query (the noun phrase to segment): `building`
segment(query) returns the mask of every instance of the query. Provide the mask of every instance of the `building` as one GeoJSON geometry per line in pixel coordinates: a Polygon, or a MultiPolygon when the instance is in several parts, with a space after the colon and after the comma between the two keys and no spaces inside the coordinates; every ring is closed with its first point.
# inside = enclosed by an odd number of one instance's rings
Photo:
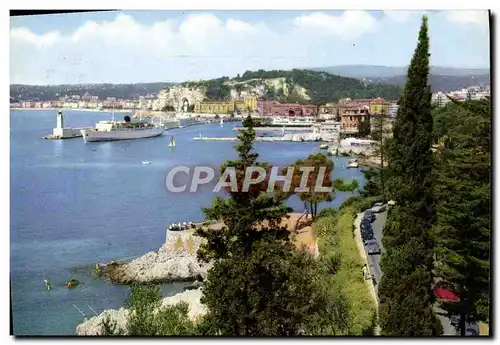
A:
{"type": "Polygon", "coordinates": [[[369,113],[372,114],[389,114],[390,110],[390,102],[386,101],[381,98],[379,98],[369,103],[369,113]]]}
{"type": "Polygon", "coordinates": [[[256,97],[246,97],[242,100],[213,101],[208,101],[196,102],[194,108],[195,113],[222,114],[245,113],[243,112],[249,111],[253,112],[257,110],[258,106],[258,102],[256,97]]]}
{"type": "Polygon", "coordinates": [[[332,103],[334,102],[330,103],[327,103],[321,106],[320,105],[318,118],[320,119],[331,120],[336,120],[340,115],[340,108],[341,106],[337,103],[332,103]]]}
{"type": "Polygon", "coordinates": [[[445,106],[450,100],[447,96],[447,95],[441,92],[436,92],[438,93],[433,93],[431,97],[431,103],[436,105],[439,107],[445,106]]]}
{"type": "Polygon", "coordinates": [[[350,103],[340,107],[339,111],[341,119],[342,129],[352,131],[357,132],[359,125],[363,122],[369,120],[369,105],[365,105],[354,103],[350,103]]]}
{"type": "Polygon", "coordinates": [[[391,103],[389,107],[389,114],[391,118],[395,119],[397,115],[397,112],[399,107],[397,103],[391,103]]]}
{"type": "Polygon", "coordinates": [[[310,104],[303,105],[301,104],[283,104],[277,101],[271,101],[259,100],[258,104],[257,109],[260,115],[265,116],[317,116],[318,106],[310,104]]]}

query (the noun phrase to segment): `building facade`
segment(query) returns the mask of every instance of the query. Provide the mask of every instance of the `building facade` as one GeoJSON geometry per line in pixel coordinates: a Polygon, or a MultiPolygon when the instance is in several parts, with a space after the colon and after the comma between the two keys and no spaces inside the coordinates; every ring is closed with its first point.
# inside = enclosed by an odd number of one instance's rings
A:
{"type": "Polygon", "coordinates": [[[264,116],[316,116],[318,111],[318,106],[310,104],[303,105],[301,104],[283,104],[279,102],[275,101],[271,101],[259,100],[257,108],[259,115],[264,116]]]}
{"type": "Polygon", "coordinates": [[[379,98],[369,103],[369,110],[370,114],[389,114],[390,110],[390,102],[383,100],[385,99],[379,98]]]}
{"type": "Polygon", "coordinates": [[[258,107],[258,102],[256,97],[246,97],[245,99],[241,100],[215,101],[208,101],[196,102],[194,108],[194,112],[197,113],[224,114],[243,113],[250,110],[252,112],[256,111],[258,107]]]}
{"type": "Polygon", "coordinates": [[[339,109],[341,119],[342,129],[344,130],[357,131],[358,126],[363,122],[368,120],[369,116],[369,107],[370,106],[352,102],[345,105],[339,109]]]}

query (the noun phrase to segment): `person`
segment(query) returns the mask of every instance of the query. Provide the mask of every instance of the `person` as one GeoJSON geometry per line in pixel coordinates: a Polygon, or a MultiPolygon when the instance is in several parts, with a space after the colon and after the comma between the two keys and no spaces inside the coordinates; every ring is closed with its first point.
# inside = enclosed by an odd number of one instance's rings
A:
{"type": "Polygon", "coordinates": [[[50,282],[48,280],[44,280],[46,290],[50,291],[50,282]]]}

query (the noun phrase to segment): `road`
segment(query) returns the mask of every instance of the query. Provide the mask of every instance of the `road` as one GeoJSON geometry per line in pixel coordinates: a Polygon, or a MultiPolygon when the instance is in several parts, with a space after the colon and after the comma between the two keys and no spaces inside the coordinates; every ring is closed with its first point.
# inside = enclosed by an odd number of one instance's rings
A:
{"type": "MultiPolygon", "coordinates": [[[[381,255],[369,255],[365,245],[365,251],[370,270],[375,278],[374,287],[378,300],[378,285],[383,274],[380,267],[380,259],[381,255]]],[[[384,251],[382,240],[383,236],[382,232],[387,219],[387,211],[376,213],[376,220],[372,224],[375,239],[376,239],[381,249],[382,254],[384,251]]],[[[456,335],[456,330],[451,324],[450,319],[446,315],[444,311],[439,309],[437,306],[434,306],[435,311],[438,318],[441,322],[443,327],[443,335],[447,336],[456,335]]],[[[356,225],[359,229],[360,220],[362,219],[364,212],[358,214],[356,225]]]]}

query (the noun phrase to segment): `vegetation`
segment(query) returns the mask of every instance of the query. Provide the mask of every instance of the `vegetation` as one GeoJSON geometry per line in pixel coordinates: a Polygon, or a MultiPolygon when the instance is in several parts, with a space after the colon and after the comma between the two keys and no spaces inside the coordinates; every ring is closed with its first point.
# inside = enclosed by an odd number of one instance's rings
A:
{"type": "Polygon", "coordinates": [[[490,276],[491,202],[490,198],[491,160],[491,104],[489,99],[462,103],[452,103],[441,109],[436,109],[434,116],[436,127],[434,131],[436,137],[445,137],[443,150],[436,156],[435,186],[434,190],[437,203],[437,221],[433,230],[437,245],[436,256],[436,274],[445,281],[460,298],[458,303],[442,303],[442,308],[453,314],[459,315],[461,335],[465,336],[466,322],[472,321],[488,321],[489,310],[490,276]]]}
{"type": "Polygon", "coordinates": [[[184,335],[191,335],[195,334],[196,330],[194,323],[190,321],[187,315],[188,311],[188,305],[184,303],[166,307],[162,307],[162,299],[158,285],[148,284],[150,285],[132,285],[129,290],[129,295],[123,306],[129,310],[129,316],[125,329],[119,329],[115,321],[111,321],[108,316],[101,324],[101,334],[105,336],[121,335],[134,336],[161,336],[184,335]]]}
{"type": "Polygon", "coordinates": [[[379,309],[380,324],[383,334],[397,336],[426,336],[438,335],[442,332],[442,328],[432,309],[433,295],[431,290],[433,257],[433,242],[430,236],[430,230],[434,220],[434,212],[431,192],[432,154],[430,150],[432,139],[431,92],[428,84],[429,62],[429,43],[427,17],[424,15],[416,48],[408,70],[408,77],[399,104],[398,114],[393,129],[393,138],[389,152],[389,167],[393,175],[389,182],[391,194],[397,205],[389,214],[384,233],[383,243],[386,250],[382,257],[381,268],[384,273],[379,286],[380,310],[379,309]]]}
{"type": "MultiPolygon", "coordinates": [[[[305,160],[299,159],[292,165],[294,174],[292,179],[290,191],[287,195],[297,194],[304,203],[306,215],[310,213],[314,220],[317,215],[318,204],[325,201],[333,201],[333,194],[335,189],[343,191],[354,191],[358,186],[357,180],[352,181],[351,184],[344,184],[343,180],[339,179],[332,181],[332,176],[334,165],[331,158],[321,153],[310,154],[305,160]],[[302,171],[312,167],[315,169],[308,174],[302,171]],[[320,191],[318,187],[325,187],[329,191],[320,191]],[[295,191],[300,188],[305,191],[295,191]],[[308,180],[302,181],[304,176],[308,180]],[[319,181],[321,185],[317,186],[319,181]],[[322,181],[320,176],[323,176],[322,181]]],[[[286,169],[282,172],[286,174],[286,169]]]]}
{"type": "Polygon", "coordinates": [[[353,234],[353,226],[356,209],[350,206],[343,205],[342,209],[337,214],[319,218],[312,226],[318,237],[319,250],[322,254],[321,261],[324,271],[322,278],[328,294],[333,297],[338,295],[344,301],[347,314],[343,328],[331,334],[338,335],[373,335],[376,318],[376,311],[375,302],[368,289],[363,277],[362,270],[364,263],[361,258],[353,234]]]}
{"type": "Polygon", "coordinates": [[[364,138],[365,137],[369,136],[371,131],[370,122],[368,119],[364,121],[361,121],[358,125],[358,132],[359,136],[364,138]]]}
{"type": "MultiPolygon", "coordinates": [[[[327,331],[322,320],[326,317],[340,328],[344,314],[336,312],[342,309],[341,300],[336,300],[338,305],[328,298],[320,282],[319,270],[310,254],[297,252],[290,238],[290,231],[280,226],[281,219],[290,211],[283,203],[284,196],[279,194],[272,196],[266,195],[267,186],[265,182],[254,185],[246,192],[241,191],[245,169],[249,166],[267,168],[266,164],[257,161],[258,154],[253,152],[253,142],[255,135],[253,128],[253,121],[249,115],[244,122],[244,129],[239,134],[240,143],[236,147],[240,157],[236,160],[228,162],[221,167],[222,172],[227,166],[235,168],[239,192],[229,192],[229,199],[215,198],[212,207],[204,210],[208,219],[222,220],[226,226],[220,231],[201,230],[197,233],[208,240],[200,249],[198,253],[201,260],[215,259],[214,266],[209,272],[203,291],[202,303],[206,305],[209,311],[201,328],[204,335],[296,335],[327,331]]],[[[328,327],[333,327],[329,321],[328,327]]]]}

